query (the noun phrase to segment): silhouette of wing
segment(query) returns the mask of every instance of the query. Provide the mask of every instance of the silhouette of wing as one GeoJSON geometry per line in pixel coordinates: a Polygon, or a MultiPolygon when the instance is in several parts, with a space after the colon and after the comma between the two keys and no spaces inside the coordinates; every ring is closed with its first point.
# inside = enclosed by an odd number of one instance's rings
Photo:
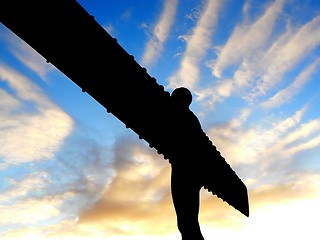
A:
{"type": "Polygon", "coordinates": [[[208,147],[208,152],[206,157],[210,159],[207,161],[204,168],[205,174],[205,182],[204,187],[235,208],[245,215],[249,217],[249,204],[248,200],[247,189],[245,185],[221,155],[211,143],[208,147]]]}
{"type": "MultiPolygon", "coordinates": [[[[140,139],[145,139],[151,146],[155,148],[167,158],[175,151],[167,140],[169,134],[167,128],[171,123],[170,119],[175,117],[170,104],[170,94],[147,73],[146,69],[141,67],[117,42],[117,40],[110,36],[81,5],[74,0],[33,0],[23,1],[11,0],[0,3],[0,21],[27,43],[80,87],[102,105],[117,118],[139,135],[140,139]]],[[[215,194],[247,216],[249,212],[247,190],[243,183],[207,138],[207,147],[209,154],[206,158],[210,157],[218,161],[211,161],[212,172],[207,172],[208,177],[205,186],[215,194]]]]}

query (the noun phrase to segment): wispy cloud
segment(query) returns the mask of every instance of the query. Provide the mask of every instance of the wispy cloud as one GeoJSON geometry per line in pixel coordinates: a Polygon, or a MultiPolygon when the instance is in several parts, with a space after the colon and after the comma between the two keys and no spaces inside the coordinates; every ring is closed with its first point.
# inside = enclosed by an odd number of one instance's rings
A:
{"type": "Polygon", "coordinates": [[[236,88],[243,87],[249,87],[249,92],[246,97],[249,100],[255,99],[260,96],[266,95],[271,88],[276,86],[276,84],[282,81],[285,74],[289,72],[309,54],[314,48],[320,44],[320,34],[318,34],[319,30],[320,17],[318,16],[295,31],[290,27],[273,43],[269,49],[251,64],[242,64],[234,74],[234,79],[237,84],[236,88]],[[254,79],[260,79],[257,81],[254,79]]]}
{"type": "Polygon", "coordinates": [[[23,167],[15,166],[8,166],[8,172],[13,172],[17,169],[23,169],[21,174],[11,174],[4,171],[4,186],[8,186],[0,190],[0,210],[4,217],[0,221],[1,228],[7,229],[5,235],[9,240],[12,233],[12,239],[20,239],[17,236],[21,237],[28,232],[28,228],[31,228],[37,224],[37,231],[33,232],[44,238],[52,234],[55,235],[58,226],[51,226],[51,222],[65,224],[63,223],[75,224],[80,213],[85,209],[91,206],[102,196],[112,177],[112,168],[110,156],[105,146],[102,146],[85,134],[81,135],[84,128],[80,131],[67,139],[62,150],[51,159],[44,161],[38,161],[23,167]]]}
{"type": "Polygon", "coordinates": [[[263,122],[255,124],[249,128],[245,127],[249,117],[249,112],[245,110],[236,118],[224,125],[213,126],[209,131],[210,137],[224,157],[230,162],[230,164],[240,171],[240,177],[243,172],[248,179],[249,184],[250,178],[255,179],[254,183],[259,185],[268,183],[276,184],[289,174],[294,175],[300,171],[294,164],[297,154],[307,150],[314,149],[320,146],[320,123],[318,118],[312,119],[306,122],[301,121],[308,107],[303,107],[297,111],[292,115],[285,118],[278,117],[278,120],[272,119],[272,126],[263,124],[263,122]],[[250,172],[247,171],[245,166],[250,166],[250,172]]]}
{"type": "Polygon", "coordinates": [[[5,101],[9,105],[1,104],[0,127],[1,131],[0,148],[0,156],[8,163],[13,164],[48,158],[52,157],[61,146],[65,137],[69,135],[72,129],[73,122],[71,118],[57,106],[50,101],[32,81],[15,71],[4,65],[0,65],[0,80],[6,82],[13,93],[12,94],[3,89],[0,92],[5,101]]]}
{"type": "Polygon", "coordinates": [[[239,163],[250,164],[261,162],[268,164],[278,158],[282,158],[286,153],[285,149],[275,149],[274,146],[279,146],[286,135],[290,133],[291,130],[298,126],[305,111],[305,108],[302,108],[293,115],[284,119],[280,119],[277,123],[270,127],[256,125],[248,129],[244,128],[246,122],[249,116],[250,110],[245,110],[236,118],[232,120],[227,124],[220,126],[213,126],[209,132],[211,138],[218,148],[230,163],[239,164],[239,163]],[[275,151],[271,151],[272,148],[275,151]]]}
{"type": "MultiPolygon", "coordinates": [[[[248,57],[252,58],[251,57],[256,54],[256,51],[264,47],[272,32],[276,21],[283,7],[285,0],[277,0],[270,6],[266,10],[263,15],[259,18],[252,24],[248,23],[244,23],[237,26],[225,45],[219,54],[217,59],[212,66],[213,74],[217,77],[221,77],[225,68],[233,64],[238,64],[242,61],[247,61],[248,57]]],[[[243,9],[248,9],[248,3],[246,3],[243,9]]]]}
{"type": "Polygon", "coordinates": [[[0,220],[1,227],[7,229],[16,230],[24,226],[30,226],[30,223],[35,224],[42,224],[47,221],[51,221],[55,219],[59,219],[60,212],[60,208],[64,201],[75,193],[69,192],[58,194],[42,194],[46,191],[47,178],[47,172],[41,171],[31,173],[31,174],[20,180],[21,176],[16,179],[11,179],[10,186],[6,191],[2,191],[0,197],[0,210],[3,217],[0,220]]]}
{"type": "Polygon", "coordinates": [[[202,89],[197,90],[198,100],[203,103],[205,102],[205,107],[213,108],[217,102],[220,102],[229,97],[234,93],[243,95],[247,95],[250,90],[255,83],[257,78],[257,71],[264,66],[260,59],[270,44],[269,41],[274,29],[276,22],[282,11],[285,1],[283,0],[276,0],[271,4],[266,6],[265,11],[258,18],[253,21],[249,20],[250,1],[246,1],[242,9],[244,17],[243,22],[237,25],[223,47],[218,47],[217,56],[215,60],[209,61],[207,65],[211,71],[215,79],[211,84],[207,84],[207,87],[202,89]],[[244,87],[247,91],[243,91],[244,87]]]}
{"type": "MultiPolygon", "coordinates": [[[[264,94],[272,87],[277,83],[283,80],[283,75],[289,71],[300,62],[313,50],[320,44],[320,16],[317,16],[309,22],[304,25],[290,36],[290,38],[285,41],[281,38],[277,41],[274,44],[266,53],[261,60],[262,69],[260,69],[260,74],[262,81],[258,82],[253,92],[253,96],[264,94]]],[[[288,35],[284,33],[286,39],[288,35]]]]}
{"type": "MultiPolygon", "coordinates": [[[[210,96],[212,101],[221,101],[235,93],[239,94],[248,101],[251,102],[262,96],[268,95],[270,90],[282,81],[284,76],[291,71],[296,65],[304,60],[320,43],[319,27],[320,25],[320,17],[316,16],[308,22],[301,26],[294,27],[287,23],[285,31],[279,33],[274,32],[275,24],[283,10],[285,1],[281,0],[276,0],[265,11],[262,16],[252,23],[243,23],[237,26],[225,45],[221,50],[216,60],[211,64],[213,75],[219,78],[215,83],[212,91],[204,89],[202,98],[210,96]],[[227,72],[228,77],[224,77],[223,72],[227,72]],[[223,70],[229,70],[232,66],[232,72],[223,70]]],[[[299,76],[295,84],[304,84],[302,78],[306,78],[307,72],[312,70],[312,64],[309,70],[299,76]]]]}
{"type": "Polygon", "coordinates": [[[199,20],[193,30],[191,35],[187,37],[186,45],[187,43],[186,49],[182,57],[180,68],[169,80],[169,87],[174,88],[180,86],[185,86],[191,88],[195,87],[199,80],[199,73],[200,75],[199,65],[206,54],[211,45],[213,33],[218,20],[218,12],[220,8],[220,1],[210,1],[210,0],[206,2],[203,10],[200,14],[199,20]]]}
{"type": "Polygon", "coordinates": [[[142,64],[145,65],[149,65],[155,62],[160,55],[163,50],[164,45],[167,39],[176,14],[178,2],[178,0],[166,0],[164,3],[164,8],[159,20],[156,24],[153,30],[153,34],[146,46],[146,48],[142,58],[142,64]]]}
{"type": "Polygon", "coordinates": [[[301,89],[310,79],[312,75],[316,70],[319,65],[320,61],[319,59],[317,59],[303,70],[295,79],[291,84],[277,93],[266,101],[262,103],[262,106],[269,108],[279,107],[283,104],[285,103],[289,103],[293,96],[297,94],[301,89]]]}
{"type": "Polygon", "coordinates": [[[114,35],[115,33],[114,26],[110,23],[108,23],[103,26],[103,27],[110,35],[114,35]]]}
{"type": "Polygon", "coordinates": [[[5,40],[7,45],[16,58],[18,59],[29,68],[36,73],[43,79],[45,80],[47,79],[46,75],[55,68],[50,64],[48,64],[44,58],[36,52],[33,48],[28,45],[21,39],[17,37],[11,32],[6,29],[3,25],[0,25],[0,29],[3,41],[4,40],[5,40]]]}

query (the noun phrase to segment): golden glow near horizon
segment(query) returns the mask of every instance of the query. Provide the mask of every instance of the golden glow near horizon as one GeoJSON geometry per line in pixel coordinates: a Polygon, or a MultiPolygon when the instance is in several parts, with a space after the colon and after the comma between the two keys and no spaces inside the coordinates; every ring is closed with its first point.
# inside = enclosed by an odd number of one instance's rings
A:
{"type": "MultiPolygon", "coordinates": [[[[318,217],[320,213],[320,170],[319,166],[320,142],[319,78],[320,74],[320,2],[296,0],[230,1],[207,0],[199,1],[134,1],[122,0],[123,4],[115,4],[111,1],[78,1],[132,54],[146,66],[150,74],[169,90],[178,85],[188,86],[194,94],[194,101],[191,106],[218,149],[249,188],[250,218],[246,217],[215,196],[202,189],[201,196],[200,222],[205,239],[242,240],[318,239],[318,217]]],[[[2,25],[0,26],[0,240],[175,240],[180,239],[170,193],[170,165],[158,154],[94,101],[34,51],[2,25]]]]}

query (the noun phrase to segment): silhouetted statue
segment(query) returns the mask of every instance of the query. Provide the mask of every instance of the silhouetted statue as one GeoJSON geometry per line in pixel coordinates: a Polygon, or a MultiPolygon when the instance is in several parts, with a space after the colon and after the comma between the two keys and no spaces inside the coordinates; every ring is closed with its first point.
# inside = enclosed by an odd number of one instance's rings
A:
{"type": "Polygon", "coordinates": [[[182,154],[174,159],[169,159],[172,167],[171,184],[172,197],[177,217],[178,228],[181,233],[183,240],[200,240],[204,239],[201,233],[198,220],[199,206],[199,192],[203,184],[203,180],[201,177],[202,172],[199,165],[198,158],[199,157],[189,153],[195,152],[192,149],[196,147],[192,137],[204,133],[197,118],[188,107],[192,101],[192,97],[191,92],[186,88],[183,87],[175,89],[172,93],[171,98],[173,105],[173,111],[175,111],[179,117],[171,120],[176,122],[175,127],[172,131],[176,131],[180,137],[178,141],[174,140],[175,149],[180,149],[182,154]],[[191,125],[193,129],[189,129],[191,125]],[[185,141],[181,141],[182,138],[185,141]]]}
{"type": "Polygon", "coordinates": [[[187,88],[177,88],[171,95],[134,60],[100,24],[75,0],[11,0],[0,2],[0,21],[7,27],[21,38],[80,87],[129,128],[139,135],[139,139],[144,139],[170,162],[172,167],[172,194],[174,206],[177,214],[178,227],[184,240],[194,240],[203,239],[198,222],[199,202],[199,190],[203,187],[228,203],[245,215],[249,216],[249,206],[247,190],[245,185],[225,160],[203,131],[197,117],[190,111],[189,106],[193,97],[187,88]]]}
{"type": "Polygon", "coordinates": [[[202,240],[203,237],[201,233],[198,219],[199,207],[200,190],[203,186],[210,191],[223,199],[247,216],[249,215],[248,199],[245,196],[247,191],[245,186],[220,154],[204,132],[198,119],[189,108],[192,101],[192,94],[187,88],[181,87],[173,91],[171,97],[171,114],[175,117],[171,119],[171,135],[166,139],[173,150],[169,158],[172,167],[171,186],[172,196],[177,218],[178,228],[181,233],[183,240],[202,240]]]}

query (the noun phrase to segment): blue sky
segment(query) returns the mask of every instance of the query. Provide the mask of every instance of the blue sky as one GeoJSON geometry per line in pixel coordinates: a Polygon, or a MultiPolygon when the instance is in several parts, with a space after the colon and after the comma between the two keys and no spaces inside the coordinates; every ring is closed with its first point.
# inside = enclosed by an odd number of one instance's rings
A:
{"type": "MultiPolygon", "coordinates": [[[[176,87],[185,86],[191,89],[194,97],[191,107],[199,118],[204,129],[219,150],[248,187],[252,214],[248,219],[206,191],[202,191],[200,221],[205,239],[317,239],[320,208],[319,168],[320,140],[319,80],[320,76],[320,2],[316,0],[239,0],[183,0],[130,1],[126,0],[79,0],[79,2],[138,62],[170,92],[176,87]]],[[[7,240],[32,238],[50,240],[73,239],[77,240],[90,239],[131,240],[140,239],[179,239],[170,193],[170,165],[152,149],[95,101],[5,27],[0,24],[0,216],[1,239],[7,240]]]]}

